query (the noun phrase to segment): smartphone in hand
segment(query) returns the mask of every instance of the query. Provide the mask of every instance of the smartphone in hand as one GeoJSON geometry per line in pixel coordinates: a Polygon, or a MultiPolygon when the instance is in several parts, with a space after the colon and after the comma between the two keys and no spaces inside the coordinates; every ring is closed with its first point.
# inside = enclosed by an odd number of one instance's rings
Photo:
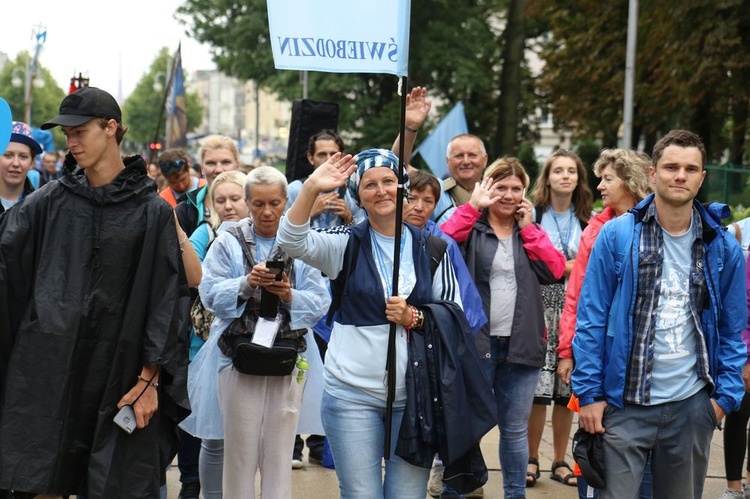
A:
{"type": "MultiPolygon", "coordinates": [[[[518,213],[518,209],[520,208],[521,203],[519,203],[519,204],[516,208],[514,216],[515,216],[516,220],[517,220],[520,218],[518,213]]],[[[525,199],[527,191],[527,190],[525,187],[522,192],[522,197],[521,202],[525,199]]]]}
{"type": "Polygon", "coordinates": [[[113,422],[123,429],[126,433],[131,434],[136,428],[136,419],[134,411],[131,405],[124,405],[118,412],[113,420],[113,422]]]}
{"type": "Polygon", "coordinates": [[[265,265],[269,272],[275,274],[275,281],[282,281],[282,275],[284,268],[284,260],[267,260],[265,265]]]}

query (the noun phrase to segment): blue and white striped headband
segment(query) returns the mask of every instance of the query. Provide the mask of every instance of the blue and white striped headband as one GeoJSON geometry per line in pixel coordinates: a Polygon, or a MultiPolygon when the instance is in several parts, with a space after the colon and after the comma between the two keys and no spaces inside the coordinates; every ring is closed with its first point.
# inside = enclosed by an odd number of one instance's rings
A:
{"type": "MultiPolygon", "coordinates": [[[[347,187],[352,198],[360,207],[360,202],[358,190],[361,179],[364,173],[371,168],[376,167],[389,167],[398,177],[399,173],[399,162],[398,158],[392,151],[385,149],[367,149],[356,154],[357,159],[356,164],[358,169],[347,179],[347,187]]],[[[404,197],[408,196],[410,182],[405,168],[403,177],[404,181],[404,197]]]]}

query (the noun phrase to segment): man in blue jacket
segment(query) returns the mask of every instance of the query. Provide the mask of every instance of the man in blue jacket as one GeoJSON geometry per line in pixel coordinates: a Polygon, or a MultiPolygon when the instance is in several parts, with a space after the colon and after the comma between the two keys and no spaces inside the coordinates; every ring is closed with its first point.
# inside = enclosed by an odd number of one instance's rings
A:
{"type": "Polygon", "coordinates": [[[580,298],[573,349],[576,366],[572,376],[573,388],[581,403],[580,424],[587,432],[603,434],[606,485],[599,498],[636,498],[647,457],[652,455],[653,497],[701,498],[713,432],[726,413],[738,408],[744,392],[741,374],[747,355],[740,335],[747,322],[743,258],[738,242],[721,228],[721,217],[729,214],[726,206],[714,204],[706,208],[695,200],[705,176],[706,151],[700,138],[691,132],[673,129],[654,146],[650,178],[655,191],[625,215],[605,225],[595,243],[580,298]]]}

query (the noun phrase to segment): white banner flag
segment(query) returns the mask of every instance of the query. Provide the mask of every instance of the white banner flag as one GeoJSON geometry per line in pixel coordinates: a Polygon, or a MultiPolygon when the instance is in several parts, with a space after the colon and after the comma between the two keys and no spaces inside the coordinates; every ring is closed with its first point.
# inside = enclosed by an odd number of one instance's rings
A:
{"type": "Polygon", "coordinates": [[[267,0],[270,35],[275,67],[281,69],[350,73],[388,73],[406,77],[408,66],[410,0],[267,0]]]}

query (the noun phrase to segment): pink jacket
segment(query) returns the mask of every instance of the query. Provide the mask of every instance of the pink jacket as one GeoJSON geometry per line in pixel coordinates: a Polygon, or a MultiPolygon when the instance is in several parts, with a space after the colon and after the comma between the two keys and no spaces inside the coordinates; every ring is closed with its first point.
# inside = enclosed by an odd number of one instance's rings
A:
{"type": "Polygon", "coordinates": [[[579,248],[574,265],[568,280],[565,299],[562,314],[558,325],[559,343],[557,350],[560,359],[572,359],[572,341],[575,334],[577,306],[591,250],[602,226],[607,222],[615,217],[614,209],[607,207],[600,213],[590,219],[580,238],[579,248]]]}
{"type": "MultiPolygon", "coordinates": [[[[564,274],[566,262],[563,254],[554,248],[547,235],[538,224],[533,223],[518,231],[523,241],[523,247],[530,259],[544,262],[556,279],[560,279],[564,274]]],[[[466,241],[476,222],[482,215],[482,211],[476,210],[468,202],[456,208],[456,209],[448,220],[441,225],[440,229],[460,244],[466,241]]]]}

